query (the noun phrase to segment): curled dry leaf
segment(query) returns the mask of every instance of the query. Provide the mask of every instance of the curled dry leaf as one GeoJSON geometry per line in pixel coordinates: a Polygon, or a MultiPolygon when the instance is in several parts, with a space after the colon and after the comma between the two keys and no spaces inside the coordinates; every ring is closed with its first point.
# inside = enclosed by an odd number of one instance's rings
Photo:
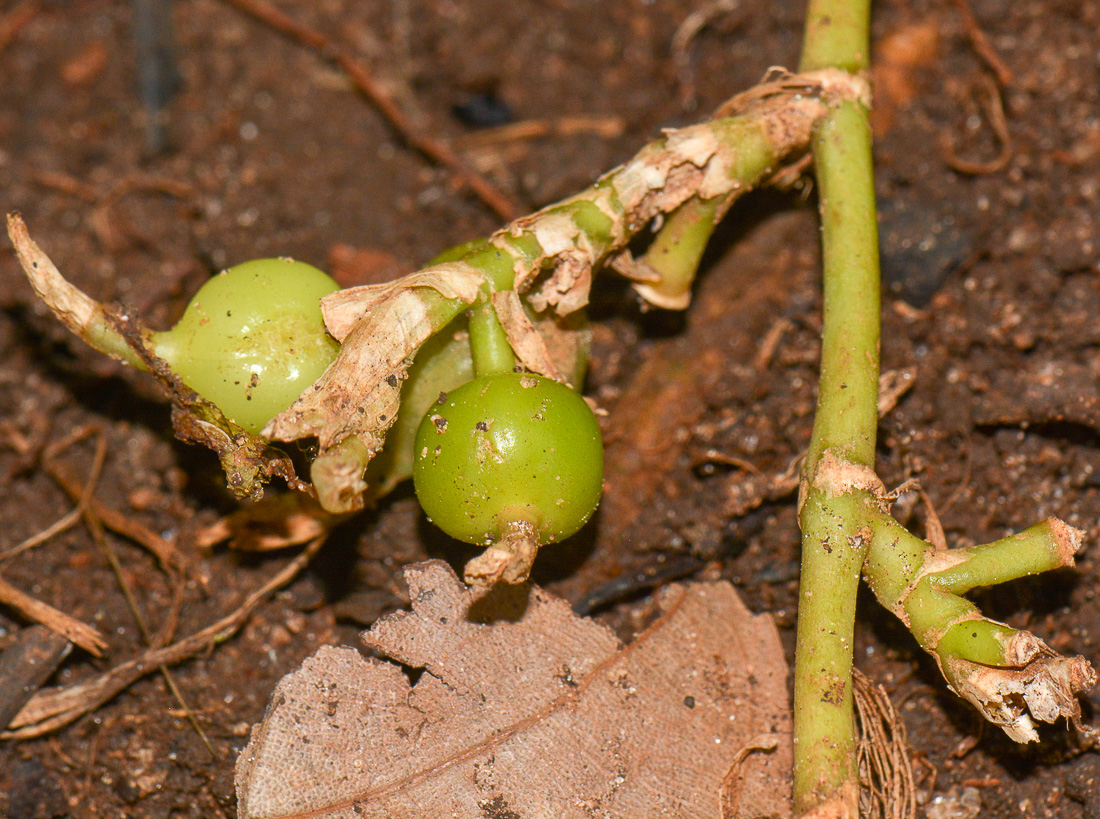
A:
{"type": "Polygon", "coordinates": [[[443,562],[433,561],[406,569],[414,610],[385,617],[363,636],[367,646],[424,672],[413,686],[399,665],[364,657],[350,648],[324,647],[277,686],[267,714],[237,763],[237,787],[241,819],[285,817],[449,817],[522,816],[559,818],[673,816],[677,819],[788,816],[790,748],[785,662],[774,626],[766,615],[751,616],[727,582],[668,587],[661,599],[663,615],[631,644],[624,647],[606,627],[574,615],[566,603],[535,587],[465,588],[443,562]]]}
{"type": "Polygon", "coordinates": [[[957,658],[950,658],[951,669],[944,669],[955,692],[974,705],[985,719],[1001,727],[1012,740],[1021,743],[1039,741],[1034,719],[1052,723],[1063,717],[1076,724],[1080,723],[1081,713],[1077,695],[1096,684],[1097,673],[1083,657],[1061,657],[1036,638],[1031,638],[1041,645],[1043,655],[1018,668],[988,667],[957,658]]]}
{"type": "MultiPolygon", "coordinates": [[[[602,254],[574,218],[563,208],[550,208],[520,219],[498,234],[518,236],[528,234],[537,241],[541,254],[535,261],[516,268],[516,289],[520,292],[527,292],[530,303],[539,312],[552,307],[558,315],[566,316],[587,305],[594,267],[598,265],[602,254]],[[541,271],[547,268],[552,270],[551,275],[543,280],[538,278],[541,271]]],[[[613,219],[614,209],[603,203],[603,197],[597,195],[585,197],[613,219]]]]}
{"type": "Polygon", "coordinates": [[[351,436],[357,436],[373,455],[381,448],[385,434],[396,418],[400,397],[400,384],[419,346],[453,318],[453,313],[442,318],[425,295],[426,289],[444,298],[471,304],[478,298],[484,275],[462,262],[439,265],[383,285],[371,285],[339,291],[322,300],[322,310],[327,329],[342,345],[337,358],[324,374],[290,406],[267,424],[262,433],[266,438],[286,441],[315,436],[324,450],[351,436]]]}

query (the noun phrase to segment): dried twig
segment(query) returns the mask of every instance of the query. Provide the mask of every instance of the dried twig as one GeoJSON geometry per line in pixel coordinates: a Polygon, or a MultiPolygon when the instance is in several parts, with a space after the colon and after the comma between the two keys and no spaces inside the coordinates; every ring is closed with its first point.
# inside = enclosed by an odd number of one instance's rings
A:
{"type": "MultiPolygon", "coordinates": [[[[107,529],[133,541],[153,554],[165,569],[186,569],[188,562],[185,557],[173,544],[142,524],[109,507],[94,497],[89,497],[86,503],[87,508],[107,529]]],[[[78,481],[69,469],[58,461],[48,460],[45,464],[45,470],[56,483],[74,500],[79,500],[82,496],[83,491],[78,481]]],[[[79,513],[80,507],[73,511],[79,513]]]]}
{"type": "Polygon", "coordinates": [[[100,194],[95,186],[64,173],[45,170],[31,170],[28,175],[28,179],[33,183],[52,190],[89,202],[97,202],[100,198],[100,194]]]}
{"type": "Polygon", "coordinates": [[[0,602],[10,606],[29,618],[50,628],[95,656],[100,658],[108,642],[98,630],[47,604],[23,592],[0,577],[0,602]]]}
{"type": "MultiPolygon", "coordinates": [[[[146,645],[156,645],[140,607],[126,576],[114,547],[106,536],[103,523],[87,505],[87,491],[79,506],[87,529],[108,562],[146,645]]],[[[216,751],[184,699],[166,664],[160,664],[159,669],[168,688],[183,710],[195,731],[214,759],[219,758],[216,751]]],[[[99,471],[107,453],[107,442],[105,436],[99,435],[95,456],[95,473],[99,471]]],[[[171,630],[161,630],[166,642],[170,638],[171,630]]],[[[181,587],[176,585],[177,592],[181,587]]]]}
{"type": "Polygon", "coordinates": [[[15,452],[17,457],[0,476],[0,487],[4,487],[15,477],[31,470],[38,464],[42,452],[46,447],[51,427],[50,421],[45,413],[36,413],[27,416],[26,423],[30,428],[29,434],[25,434],[10,419],[0,420],[0,443],[15,452]]]}
{"type": "MultiPolygon", "coordinates": [[[[43,543],[72,527],[77,522],[90,499],[102,469],[104,453],[96,456],[88,480],[82,488],[74,479],[70,496],[78,505],[53,524],[11,548],[0,554],[1,563],[43,543]]],[[[70,446],[77,441],[97,431],[93,426],[84,426],[75,430],[60,441],[50,445],[47,449],[47,459],[70,446]]]]}
{"type": "Polygon", "coordinates": [[[4,562],[49,540],[61,533],[71,528],[80,520],[81,510],[78,505],[72,509],[59,519],[45,529],[27,538],[4,552],[0,552],[0,563],[4,562]]]}
{"type": "Polygon", "coordinates": [[[789,318],[782,316],[773,322],[765,334],[751,363],[752,367],[758,371],[765,371],[786,333],[793,329],[795,325],[789,318]]]}
{"type": "Polygon", "coordinates": [[[473,170],[448,146],[415,126],[382,86],[358,60],[322,33],[296,21],[264,0],[222,0],[286,36],[316,51],[321,55],[337,64],[349,77],[357,89],[367,97],[407,143],[433,161],[446,167],[471,189],[480,200],[503,219],[511,221],[520,213],[519,206],[482,176],[473,170]]]}
{"type": "Polygon", "coordinates": [[[483,148],[513,142],[550,137],[567,137],[590,134],[609,139],[620,136],[625,129],[625,121],[620,116],[567,116],[553,119],[535,119],[512,123],[497,127],[484,129],[462,136],[454,142],[462,150],[483,148]]]}
{"type": "Polygon", "coordinates": [[[319,550],[325,538],[316,539],[259,589],[249,596],[236,610],[207,627],[169,646],[151,649],[139,656],[95,677],[65,688],[38,692],[11,722],[11,730],[0,733],[0,739],[21,739],[40,736],[70,723],[108,701],[138,679],[164,665],[173,665],[199,654],[215,643],[226,640],[244,624],[255,609],[277,590],[290,582],[319,550]]]}
{"type": "Polygon", "coordinates": [[[115,253],[125,247],[126,239],[124,233],[132,233],[137,241],[150,245],[155,244],[147,237],[142,235],[134,226],[122,225],[117,208],[121,200],[134,193],[142,192],[163,194],[187,201],[195,200],[195,189],[187,183],[165,177],[149,176],[142,174],[129,174],[117,180],[104,190],[65,173],[50,171],[34,171],[29,178],[36,184],[79,199],[94,205],[89,221],[97,239],[108,252],[115,253]]]}
{"type": "Polygon", "coordinates": [[[720,794],[721,815],[720,819],[733,819],[740,815],[740,795],[744,762],[752,753],[772,753],[779,747],[780,739],[779,734],[762,734],[754,738],[740,750],[723,778],[720,794]]]}

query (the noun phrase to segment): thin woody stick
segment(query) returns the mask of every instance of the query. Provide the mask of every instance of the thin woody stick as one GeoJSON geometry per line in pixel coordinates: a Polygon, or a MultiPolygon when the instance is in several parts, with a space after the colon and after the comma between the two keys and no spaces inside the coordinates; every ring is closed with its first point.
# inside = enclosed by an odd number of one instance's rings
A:
{"type": "Polygon", "coordinates": [[[104,504],[93,496],[88,497],[85,503],[81,500],[83,490],[74,475],[63,465],[55,461],[48,461],[45,466],[46,471],[69,496],[82,504],[72,511],[78,515],[83,507],[100,520],[106,528],[133,541],[151,552],[164,567],[181,569],[186,567],[187,561],[181,552],[171,543],[149,528],[104,504]]]}
{"type": "Polygon", "coordinates": [[[0,602],[10,606],[28,618],[46,626],[97,657],[103,656],[103,651],[107,646],[107,641],[98,630],[47,604],[23,592],[0,577],[0,602]]]}
{"type": "Polygon", "coordinates": [[[207,649],[210,645],[226,640],[244,624],[255,609],[274,592],[288,583],[303,569],[324,543],[326,535],[316,539],[261,587],[251,594],[236,610],[207,627],[169,646],[149,649],[145,653],[102,674],[66,688],[41,691],[35,695],[11,722],[11,730],[0,732],[0,739],[22,739],[40,736],[67,725],[111,699],[139,678],[159,668],[184,661],[207,649]]]}
{"type": "Polygon", "coordinates": [[[416,127],[379,83],[362,64],[323,34],[298,22],[263,0],[222,0],[245,13],[257,19],[290,38],[316,51],[342,68],[356,86],[376,107],[408,144],[432,160],[448,168],[474,192],[477,197],[500,217],[510,221],[518,215],[521,208],[486,179],[468,166],[450,147],[416,127]]]}

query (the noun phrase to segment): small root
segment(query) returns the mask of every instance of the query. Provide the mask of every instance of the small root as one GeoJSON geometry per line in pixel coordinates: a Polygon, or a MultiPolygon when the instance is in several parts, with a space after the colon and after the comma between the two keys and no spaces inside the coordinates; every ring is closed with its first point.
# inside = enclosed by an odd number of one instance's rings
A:
{"type": "Polygon", "coordinates": [[[1006,87],[1012,84],[1014,78],[1012,72],[1000,57],[995,50],[982,29],[969,4],[969,0],[955,0],[955,4],[959,10],[968,36],[975,51],[996,77],[998,84],[1002,87],[1006,87]]]}
{"type": "Polygon", "coordinates": [[[916,816],[916,792],[911,759],[905,728],[884,689],[854,668],[854,693],[860,732],[860,739],[857,752],[860,783],[860,816],[878,819],[911,819],[916,816]]]}
{"type": "Polygon", "coordinates": [[[986,116],[1000,146],[998,153],[993,159],[986,161],[974,161],[964,159],[958,156],[953,139],[945,132],[942,142],[942,149],[946,163],[956,172],[967,175],[985,175],[997,173],[1005,169],[1011,161],[1013,150],[1009,133],[1000,90],[988,77],[983,77],[982,84],[986,92],[986,116]]]}

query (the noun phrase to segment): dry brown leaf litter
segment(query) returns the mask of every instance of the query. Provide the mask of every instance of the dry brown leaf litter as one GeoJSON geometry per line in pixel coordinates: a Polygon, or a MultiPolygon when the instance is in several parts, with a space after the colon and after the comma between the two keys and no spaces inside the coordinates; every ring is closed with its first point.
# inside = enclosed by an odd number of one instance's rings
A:
{"type": "Polygon", "coordinates": [[[662,615],[627,647],[602,625],[573,615],[567,603],[536,587],[465,588],[445,563],[433,560],[406,569],[414,610],[385,617],[362,636],[367,646],[423,673],[413,686],[399,665],[364,657],[351,648],[324,647],[276,687],[266,716],[238,761],[237,786],[241,819],[284,817],[590,817],[759,817],[788,815],[790,736],[785,663],[771,617],[749,613],[727,582],[668,587],[661,598],[662,615]]]}

